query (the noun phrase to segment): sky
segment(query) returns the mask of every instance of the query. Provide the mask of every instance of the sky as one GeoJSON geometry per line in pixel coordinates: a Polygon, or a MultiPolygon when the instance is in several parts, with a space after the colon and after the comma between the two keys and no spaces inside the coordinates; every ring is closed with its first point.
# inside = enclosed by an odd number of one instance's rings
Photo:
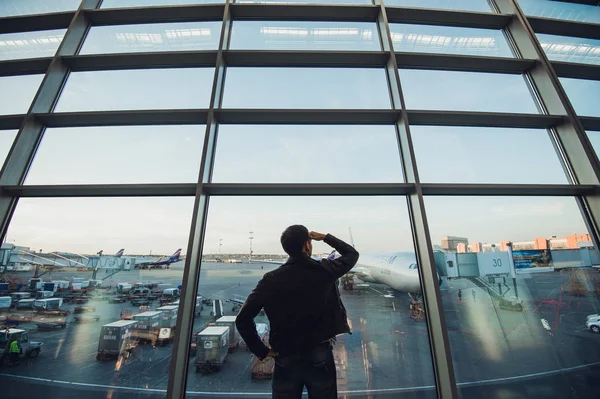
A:
{"type": "MultiPolygon", "coordinates": [[[[394,126],[349,126],[223,125],[219,129],[213,183],[383,183],[404,182],[394,126]]],[[[405,197],[213,197],[210,202],[204,249],[206,253],[226,252],[248,253],[251,230],[253,253],[280,253],[279,236],[286,226],[297,223],[350,240],[350,228],[357,248],[362,251],[413,251],[413,244],[405,197]]],[[[93,253],[101,249],[110,254],[126,247],[126,253],[170,255],[178,248],[186,250],[194,198],[43,198],[20,200],[5,241],[37,249],[93,253]]],[[[48,128],[24,184],[189,183],[197,182],[205,125],[160,126],[48,128]]],[[[568,183],[546,131],[531,129],[411,126],[420,179],[427,183],[527,183],[562,184],[568,183]]],[[[226,76],[223,108],[368,109],[391,109],[384,69],[274,68],[228,68],[226,76]]],[[[455,235],[482,242],[517,241],[587,232],[574,198],[454,197],[427,197],[426,208],[433,244],[439,244],[442,236],[455,235]]],[[[207,108],[215,68],[187,68],[72,73],[57,104],[56,112],[111,110],[207,108]]],[[[479,73],[399,70],[408,109],[539,113],[522,76],[479,73]]],[[[375,23],[245,21],[233,23],[231,50],[380,50],[375,23]]],[[[216,50],[221,22],[191,23],[92,27],[80,54],[156,51],[216,50]]],[[[393,24],[391,30],[396,51],[444,53],[513,57],[502,32],[492,30],[393,24]]],[[[65,30],[0,35],[0,61],[53,55],[65,30]]],[[[600,40],[537,35],[550,59],[600,64],[600,40]]],[[[0,115],[26,113],[43,75],[0,77],[0,115]]],[[[600,81],[560,79],[579,115],[599,116],[600,81]]],[[[600,22],[599,8],[566,5],[560,11],[552,2],[520,1],[527,14],[600,22]]],[[[387,1],[391,5],[427,6],[490,11],[486,1],[387,1]]],[[[5,159],[17,131],[0,131],[0,159],[5,159]]],[[[9,1],[0,6],[0,16],[32,6],[32,2],[9,1]]],[[[43,5],[45,11],[68,9],[78,2],[65,0],[43,5]]],[[[128,1],[127,5],[187,4],[192,1],[142,1],[128,1]]],[[[595,148],[600,150],[600,132],[587,132],[595,148]]],[[[104,0],[104,7],[123,5],[123,1],[104,0]]],[[[325,244],[316,244],[315,252],[329,252],[325,244]]]]}

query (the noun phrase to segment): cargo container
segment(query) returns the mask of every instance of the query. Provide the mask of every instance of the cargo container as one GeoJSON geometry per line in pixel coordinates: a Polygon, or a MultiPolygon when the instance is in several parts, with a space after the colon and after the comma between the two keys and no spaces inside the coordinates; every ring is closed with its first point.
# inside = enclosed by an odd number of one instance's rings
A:
{"type": "Polygon", "coordinates": [[[166,305],[168,306],[163,306],[156,309],[162,313],[160,320],[160,328],[171,328],[175,327],[177,319],[178,307],[177,305],[166,305]]]}
{"type": "Polygon", "coordinates": [[[123,354],[126,358],[136,346],[135,340],[131,334],[131,330],[137,325],[137,321],[121,320],[104,325],[101,328],[98,348],[96,360],[114,359],[118,358],[123,354]]]}
{"type": "Polygon", "coordinates": [[[13,302],[17,302],[22,300],[31,298],[31,294],[28,292],[14,292],[16,293],[12,293],[11,296],[13,300],[13,302]]]}
{"type": "Polygon", "coordinates": [[[57,292],[59,290],[65,290],[69,289],[70,285],[70,282],[65,280],[55,280],[53,282],[57,288],[57,292]]]}
{"type": "Polygon", "coordinates": [[[199,333],[196,338],[197,342],[196,357],[194,364],[197,372],[207,373],[213,371],[219,371],[227,356],[229,344],[229,327],[215,326],[209,326],[199,333]]]}
{"type": "Polygon", "coordinates": [[[36,294],[36,299],[41,299],[50,298],[54,296],[54,292],[52,291],[37,291],[36,294]]]}
{"type": "Polygon", "coordinates": [[[131,318],[139,324],[132,331],[132,335],[140,340],[140,342],[148,342],[155,346],[158,342],[160,330],[160,324],[162,312],[158,311],[148,311],[134,315],[131,318]]]}
{"type": "Polygon", "coordinates": [[[236,316],[223,316],[215,321],[216,326],[222,326],[229,327],[229,352],[232,352],[235,348],[239,346],[240,339],[241,339],[238,331],[235,325],[236,316]]]}
{"type": "Polygon", "coordinates": [[[63,299],[61,298],[45,298],[47,299],[43,299],[35,300],[33,306],[33,307],[38,310],[57,310],[61,307],[63,303],[63,299]]]}
{"type": "Polygon", "coordinates": [[[78,282],[72,282],[70,286],[70,290],[73,292],[77,292],[82,291],[83,287],[82,288],[82,283],[78,282]]]}
{"type": "Polygon", "coordinates": [[[42,281],[42,279],[40,278],[32,278],[30,279],[29,279],[27,288],[30,290],[36,290],[41,289],[42,281]]]}
{"type": "Polygon", "coordinates": [[[28,298],[26,299],[22,299],[17,302],[13,302],[14,305],[16,309],[28,309],[32,310],[33,308],[34,302],[37,300],[32,298],[28,298]]]}
{"type": "Polygon", "coordinates": [[[0,292],[6,292],[6,294],[9,290],[9,283],[0,283],[0,292]]]}
{"type": "Polygon", "coordinates": [[[0,297],[0,311],[6,311],[11,307],[12,303],[12,297],[8,296],[2,296],[4,297],[0,297]]]}
{"type": "Polygon", "coordinates": [[[57,288],[57,284],[53,282],[43,282],[41,288],[42,291],[45,291],[56,292],[58,287],[57,288]]]}
{"type": "Polygon", "coordinates": [[[178,288],[168,288],[163,290],[162,295],[165,297],[178,297],[180,292],[178,288]]]}

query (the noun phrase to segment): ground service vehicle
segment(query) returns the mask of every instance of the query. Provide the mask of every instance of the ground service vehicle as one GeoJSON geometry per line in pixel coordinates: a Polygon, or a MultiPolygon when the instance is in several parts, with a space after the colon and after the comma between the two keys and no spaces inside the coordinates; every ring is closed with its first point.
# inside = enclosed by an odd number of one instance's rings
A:
{"type": "Polygon", "coordinates": [[[138,325],[131,331],[131,335],[142,341],[150,342],[154,346],[158,341],[160,330],[160,324],[162,312],[158,311],[146,311],[132,316],[132,319],[136,321],[138,325]]]}
{"type": "Polygon", "coordinates": [[[600,315],[598,314],[595,314],[587,316],[586,325],[586,327],[590,330],[595,333],[600,333],[600,315]]]}
{"type": "Polygon", "coordinates": [[[235,348],[239,346],[239,343],[241,338],[237,329],[235,325],[236,316],[223,316],[217,320],[216,320],[215,324],[218,326],[222,326],[229,327],[229,352],[232,352],[235,348]]]}
{"type": "Polygon", "coordinates": [[[207,373],[214,371],[219,371],[227,356],[229,343],[229,327],[209,326],[199,333],[196,338],[196,358],[194,364],[196,368],[196,372],[207,373]]]}
{"type": "Polygon", "coordinates": [[[138,321],[120,320],[102,326],[100,332],[98,349],[96,359],[100,361],[107,359],[118,359],[121,355],[128,357],[129,355],[137,345],[136,341],[131,334],[131,330],[137,325],[138,321]]]}
{"type": "Polygon", "coordinates": [[[33,306],[36,310],[57,310],[61,307],[63,303],[63,299],[61,298],[48,298],[44,299],[39,299],[34,301],[33,306]]]}
{"type": "Polygon", "coordinates": [[[25,357],[34,358],[38,356],[41,351],[42,343],[38,342],[30,341],[28,335],[27,331],[20,329],[10,328],[0,331],[0,365],[9,365],[10,361],[9,352],[8,352],[10,343],[16,338],[19,341],[21,349],[20,357],[25,357]]]}

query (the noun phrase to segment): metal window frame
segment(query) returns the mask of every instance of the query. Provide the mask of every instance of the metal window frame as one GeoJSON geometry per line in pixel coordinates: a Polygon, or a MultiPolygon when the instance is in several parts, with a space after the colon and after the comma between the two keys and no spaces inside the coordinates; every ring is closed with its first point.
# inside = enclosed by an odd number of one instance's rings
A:
{"type": "Polygon", "coordinates": [[[566,196],[575,197],[597,247],[600,242],[600,163],[583,129],[600,130],[600,117],[577,116],[559,81],[558,76],[600,80],[600,66],[549,61],[537,41],[535,32],[600,39],[600,24],[595,24],[525,16],[514,0],[493,0],[493,7],[500,13],[490,13],[387,6],[380,0],[372,5],[268,4],[237,4],[229,1],[219,4],[99,9],[101,0],[83,0],[77,11],[0,18],[0,34],[66,28],[67,32],[55,56],[0,62],[0,77],[42,73],[46,74],[27,114],[0,115],[0,130],[20,129],[0,174],[0,235],[4,237],[19,198],[195,196],[195,200],[184,272],[178,334],[173,347],[166,397],[179,399],[185,397],[189,345],[210,196],[406,196],[417,257],[424,267],[419,269],[423,285],[436,388],[440,398],[458,398],[439,288],[435,282],[435,266],[424,201],[425,196],[566,196]],[[395,125],[406,183],[326,184],[233,184],[212,182],[211,178],[219,124],[344,124],[395,125]],[[207,125],[198,182],[185,184],[22,185],[46,127],[162,125],[188,124],[207,125]],[[436,184],[420,182],[411,138],[410,125],[506,127],[548,129],[572,184],[558,185],[522,184],[436,184]],[[393,108],[376,110],[226,109],[221,108],[226,67],[283,67],[380,68],[386,71],[393,108]],[[70,71],[90,71],[187,67],[215,67],[209,109],[194,109],[52,113],[70,71]],[[533,114],[412,110],[405,108],[398,70],[403,68],[526,74],[535,94],[549,114],[533,114]],[[236,21],[340,21],[375,22],[382,51],[249,51],[228,49],[232,25],[236,21]],[[77,55],[88,30],[94,26],[180,22],[222,21],[218,49],[209,51],[160,52],[121,54],[77,55]],[[511,58],[394,52],[389,23],[420,24],[504,30],[523,58],[511,58]]]}

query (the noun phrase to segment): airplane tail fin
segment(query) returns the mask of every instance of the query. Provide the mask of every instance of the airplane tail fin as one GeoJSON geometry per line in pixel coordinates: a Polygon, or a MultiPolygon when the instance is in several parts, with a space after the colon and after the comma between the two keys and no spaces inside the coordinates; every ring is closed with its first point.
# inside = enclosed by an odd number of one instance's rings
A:
{"type": "Polygon", "coordinates": [[[180,258],[181,253],[182,249],[178,249],[169,259],[169,261],[173,262],[179,260],[180,258]]]}
{"type": "Polygon", "coordinates": [[[337,250],[334,250],[328,255],[327,260],[333,260],[335,259],[336,251],[337,250]]]}
{"type": "Polygon", "coordinates": [[[119,258],[120,257],[124,254],[124,249],[120,249],[115,255],[115,257],[119,258]]]}
{"type": "Polygon", "coordinates": [[[354,240],[353,237],[351,229],[351,227],[349,227],[349,231],[351,243],[352,247],[355,248],[354,240]]]}

